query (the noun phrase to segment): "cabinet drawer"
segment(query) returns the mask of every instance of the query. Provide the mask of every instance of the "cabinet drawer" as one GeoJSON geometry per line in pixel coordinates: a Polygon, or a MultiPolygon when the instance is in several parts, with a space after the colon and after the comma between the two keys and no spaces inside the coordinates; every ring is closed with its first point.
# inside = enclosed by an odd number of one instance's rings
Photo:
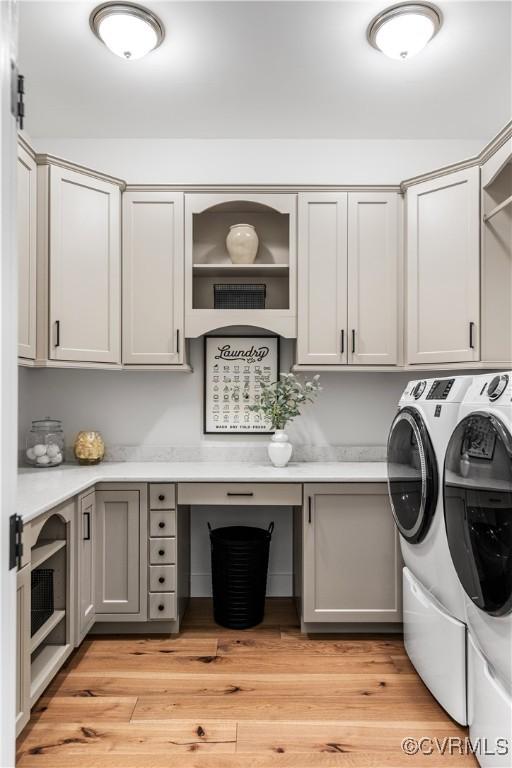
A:
{"type": "Polygon", "coordinates": [[[174,484],[164,483],[166,484],[158,484],[152,483],[150,486],[149,499],[150,497],[150,509],[174,509],[175,505],[175,488],[174,484]]]}
{"type": "Polygon", "coordinates": [[[149,567],[149,592],[159,592],[174,591],[176,588],[176,567],[173,565],[154,565],[149,567]]]}
{"type": "Polygon", "coordinates": [[[176,597],[175,593],[165,593],[157,594],[149,593],[149,619],[176,619],[176,597]]]}
{"type": "Polygon", "coordinates": [[[150,537],[159,537],[176,536],[176,510],[150,510],[150,537]]]}
{"type": "Polygon", "coordinates": [[[150,539],[149,545],[150,561],[150,565],[170,564],[174,564],[176,559],[176,542],[175,538],[169,538],[167,539],[161,538],[150,539]]]}
{"type": "Polygon", "coordinates": [[[302,504],[302,484],[272,483],[256,483],[182,483],[178,485],[178,498],[180,504],[221,505],[273,505],[298,506],[302,504]]]}

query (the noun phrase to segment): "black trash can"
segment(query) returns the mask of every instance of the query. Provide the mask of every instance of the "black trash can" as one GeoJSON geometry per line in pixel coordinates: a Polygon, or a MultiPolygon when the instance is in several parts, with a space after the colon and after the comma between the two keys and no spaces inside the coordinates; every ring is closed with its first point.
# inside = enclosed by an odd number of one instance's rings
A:
{"type": "Polygon", "coordinates": [[[212,529],[208,522],[211,546],[214,619],[219,625],[234,629],[245,629],[257,625],[263,621],[270,542],[275,523],[271,522],[267,530],[248,526],[234,526],[212,529]]]}

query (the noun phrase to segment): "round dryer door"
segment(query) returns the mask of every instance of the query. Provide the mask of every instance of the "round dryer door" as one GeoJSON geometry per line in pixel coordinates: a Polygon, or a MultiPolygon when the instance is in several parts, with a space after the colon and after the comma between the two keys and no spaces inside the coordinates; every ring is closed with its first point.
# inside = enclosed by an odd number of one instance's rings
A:
{"type": "Polygon", "coordinates": [[[475,412],[461,421],[452,435],[446,452],[443,489],[445,522],[450,552],[460,580],[467,594],[476,605],[490,615],[499,616],[512,612],[512,437],[502,421],[492,414],[475,412]]]}
{"type": "Polygon", "coordinates": [[[428,432],[420,413],[414,408],[406,407],[399,411],[390,429],[387,451],[388,485],[392,511],[399,532],[409,542],[418,543],[425,537],[430,527],[438,499],[438,476],[436,459],[428,432]]]}

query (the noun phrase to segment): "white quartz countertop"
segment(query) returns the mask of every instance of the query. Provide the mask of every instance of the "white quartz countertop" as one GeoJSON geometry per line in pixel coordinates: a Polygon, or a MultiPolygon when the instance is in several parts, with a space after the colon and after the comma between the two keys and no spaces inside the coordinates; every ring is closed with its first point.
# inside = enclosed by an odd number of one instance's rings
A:
{"type": "Polygon", "coordinates": [[[303,462],[291,463],[285,468],[274,468],[267,463],[233,462],[218,463],[206,461],[202,462],[114,462],[88,467],[65,465],[51,469],[21,469],[18,478],[17,512],[26,523],[30,520],[99,482],[267,482],[387,482],[386,462],[303,462]]]}

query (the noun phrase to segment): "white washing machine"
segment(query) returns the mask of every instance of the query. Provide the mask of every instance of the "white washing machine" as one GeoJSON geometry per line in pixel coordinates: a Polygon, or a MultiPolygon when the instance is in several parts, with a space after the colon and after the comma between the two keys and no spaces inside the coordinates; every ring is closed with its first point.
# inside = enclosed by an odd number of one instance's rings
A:
{"type": "Polygon", "coordinates": [[[455,720],[462,724],[467,723],[466,686],[466,636],[464,596],[450,555],[445,531],[441,487],[445,450],[459,417],[460,404],[473,379],[469,376],[413,381],[408,383],[400,401],[398,413],[391,426],[388,441],[388,485],[393,515],[400,534],[401,549],[405,565],[403,576],[404,641],[406,650],[416,669],[437,700],[455,720]]]}
{"type": "Polygon", "coordinates": [[[512,372],[475,377],[460,408],[459,421],[448,444],[445,462],[443,487],[446,530],[450,550],[457,573],[465,592],[465,605],[468,630],[468,720],[472,742],[485,740],[485,750],[476,752],[482,766],[508,768],[512,767],[512,372]],[[501,740],[507,741],[508,749],[504,750],[501,740]]]}

